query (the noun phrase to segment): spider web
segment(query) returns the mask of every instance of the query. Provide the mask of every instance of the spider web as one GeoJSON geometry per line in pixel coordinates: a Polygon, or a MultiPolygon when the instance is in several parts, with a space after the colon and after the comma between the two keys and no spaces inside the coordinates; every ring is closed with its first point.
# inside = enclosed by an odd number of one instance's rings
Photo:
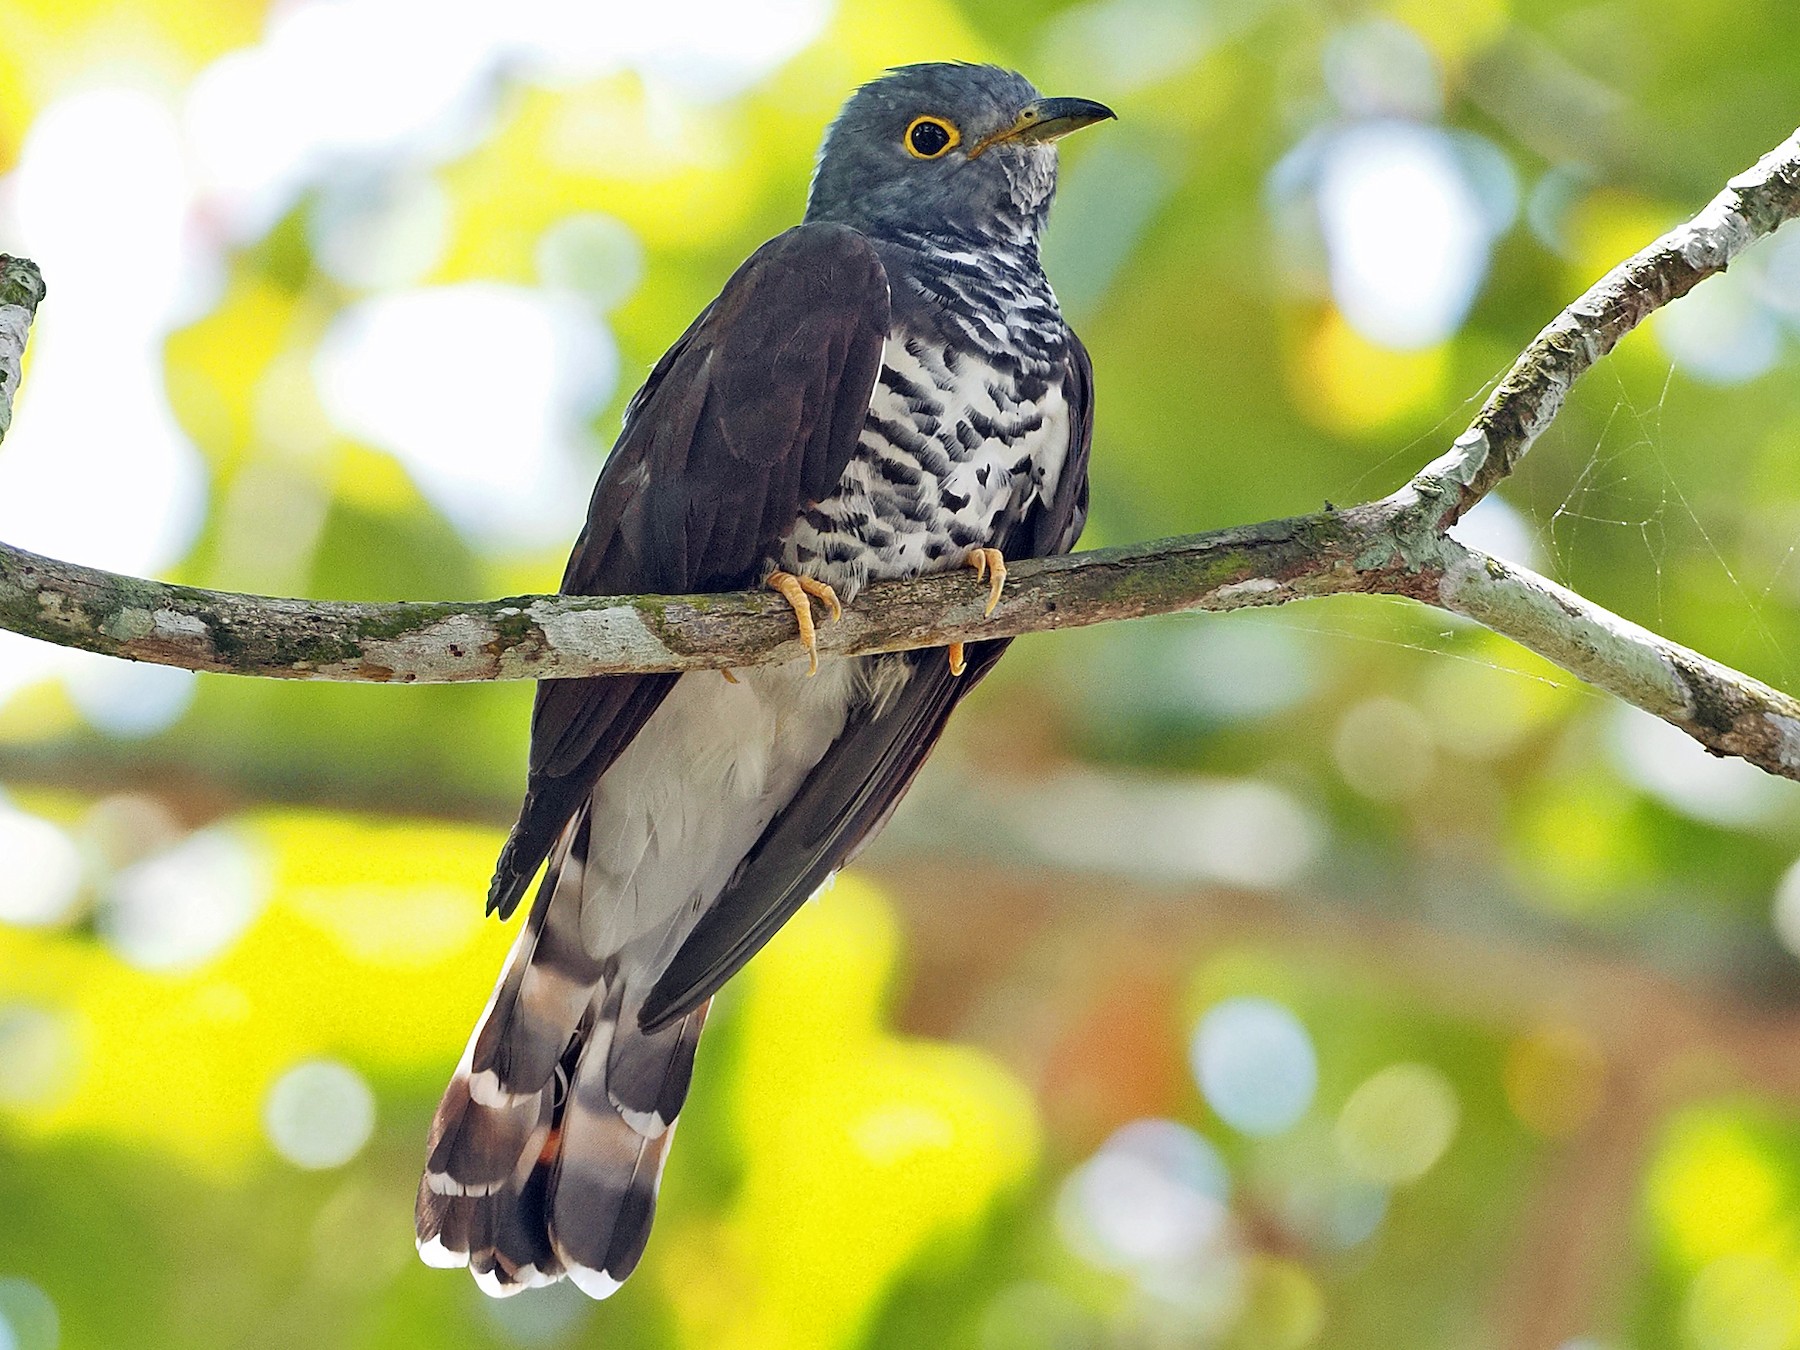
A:
{"type": "MultiPolygon", "coordinates": [[[[1292,605],[1279,610],[1285,627],[1311,635],[1424,654],[1436,659],[1457,661],[1546,686],[1599,699],[1608,697],[1573,675],[1525,668],[1524,662],[1537,660],[1522,649],[1519,662],[1508,662],[1491,655],[1476,654],[1466,650],[1472,632],[1484,633],[1488,630],[1467,620],[1468,627],[1448,627],[1410,639],[1363,631],[1349,623],[1309,622],[1300,619],[1292,605]]],[[[1398,597],[1371,595],[1357,597],[1360,606],[1384,604],[1409,615],[1419,613],[1416,603],[1398,597]]]]}
{"type": "Polygon", "coordinates": [[[1511,366],[1507,366],[1492,374],[1479,389],[1448,410],[1430,427],[1374,463],[1364,467],[1357,476],[1340,489],[1343,501],[1362,501],[1370,489],[1371,480],[1386,479],[1389,471],[1399,466],[1408,479],[1425,463],[1436,458],[1471,421],[1511,366]]]}
{"type": "MultiPolygon", "coordinates": [[[[1454,622],[1430,634],[1415,634],[1411,638],[1365,631],[1348,612],[1341,621],[1332,621],[1330,610],[1306,606],[1303,611],[1317,620],[1308,621],[1292,606],[1280,609],[1284,625],[1297,632],[1380,647],[1422,653],[1437,659],[1450,659],[1563,690],[1599,697],[1598,692],[1572,675],[1550,674],[1524,667],[1536,659],[1521,651],[1519,661],[1513,662],[1467,650],[1473,633],[1488,631],[1470,621],[1454,622]]],[[[1510,362],[1494,371],[1477,390],[1446,410],[1433,425],[1362,470],[1338,489],[1341,501],[1362,501],[1398,468],[1408,478],[1424,463],[1438,455],[1468,425],[1511,366],[1510,362]]],[[[1394,612],[1395,627],[1428,611],[1400,597],[1374,595],[1358,597],[1363,612],[1371,605],[1385,606],[1394,612]]]]}
{"type": "Polygon", "coordinates": [[[1656,402],[1649,410],[1637,407],[1615,374],[1616,399],[1587,458],[1558,505],[1537,528],[1538,541],[1551,560],[1554,578],[1575,588],[1581,539],[1598,531],[1626,531],[1637,535],[1656,579],[1655,619],[1659,626],[1665,621],[1665,568],[1669,546],[1668,517],[1674,484],[1658,448],[1669,384],[1666,377],[1656,402]]]}
{"type": "Polygon", "coordinates": [[[1784,569],[1800,546],[1800,534],[1790,544],[1783,559],[1760,588],[1747,583],[1697,509],[1664,451],[1663,415],[1671,399],[1675,370],[1670,364],[1654,400],[1646,404],[1633,396],[1618,371],[1609,371],[1615,401],[1589,454],[1556,507],[1536,525],[1536,535],[1558,581],[1580,592],[1580,573],[1592,568],[1591,556],[1607,557],[1605,534],[1621,531],[1635,538],[1654,580],[1654,613],[1647,621],[1660,633],[1666,634],[1670,557],[1697,545],[1707,564],[1723,575],[1746,617],[1743,632],[1752,632],[1779,665],[1782,682],[1791,683],[1793,668],[1787,649],[1767,620],[1765,609],[1784,569]]]}
{"type": "MultiPolygon", "coordinates": [[[[1575,591],[1598,567],[1617,566],[1616,536],[1621,533],[1632,541],[1631,554],[1642,558],[1654,582],[1653,613],[1633,616],[1666,635],[1672,559],[1696,546],[1706,565],[1723,575],[1745,614],[1744,632],[1752,632],[1778,665],[1782,684],[1792,686],[1795,665],[1765,613],[1775,589],[1800,552],[1800,532],[1760,586],[1747,581],[1700,514],[1665,453],[1664,415],[1674,388],[1675,366],[1669,363],[1653,400],[1634,396],[1617,368],[1595,370],[1588,383],[1609,378],[1613,402],[1580,467],[1549,514],[1522,512],[1552,577],[1575,591]]],[[[1596,692],[1573,676],[1552,676],[1466,650],[1471,629],[1459,626],[1442,629],[1433,640],[1358,632],[1352,623],[1314,625],[1288,618],[1297,630],[1465,661],[1514,676],[1599,697],[1596,692]]],[[[1420,435],[1362,471],[1343,488],[1345,500],[1361,500],[1369,484],[1395,466],[1415,467],[1465,426],[1504,373],[1499,372],[1420,435]]],[[[1569,449],[1565,431],[1563,445],[1541,444],[1521,468],[1528,474],[1569,449]]]]}

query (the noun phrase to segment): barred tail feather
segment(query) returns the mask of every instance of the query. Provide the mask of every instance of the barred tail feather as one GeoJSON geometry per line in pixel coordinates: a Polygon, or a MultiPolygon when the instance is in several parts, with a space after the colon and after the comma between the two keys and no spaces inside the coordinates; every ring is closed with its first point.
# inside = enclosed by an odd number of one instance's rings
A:
{"type": "Polygon", "coordinates": [[[614,1018],[604,1031],[598,1029],[583,1048],[560,1121],[560,1150],[551,1195],[550,1236],[558,1258],[577,1285],[596,1299],[608,1296],[635,1268],[647,1243],[661,1179],[707,1009],[703,1005],[667,1031],[646,1037],[637,1027],[636,1006],[613,1002],[614,1018]]]}
{"type": "Polygon", "coordinates": [[[589,837],[588,814],[584,811],[572,821],[554,852],[538,896],[468,1049],[472,1091],[478,1101],[495,1105],[519,1095],[535,1094],[548,1082],[605,976],[604,967],[589,955],[582,942],[579,919],[589,837]]]}
{"type": "Polygon", "coordinates": [[[707,1006],[650,1035],[640,1030],[629,978],[615,958],[597,962],[582,946],[579,920],[586,833],[584,818],[566,835],[503,974],[436,1112],[415,1210],[418,1249],[428,1265],[469,1267],[483,1291],[499,1297],[567,1276],[592,1297],[606,1298],[635,1267],[645,1247],[676,1117],[686,1095],[707,1006]]]}
{"type": "Polygon", "coordinates": [[[443,1268],[469,1267],[479,1287],[490,1296],[502,1297],[559,1280],[565,1274],[547,1238],[545,1194],[551,1167],[540,1158],[535,1158],[523,1169],[525,1184],[514,1182],[486,1196],[444,1196],[421,1182],[415,1208],[419,1252],[426,1264],[443,1268]]]}
{"type": "Polygon", "coordinates": [[[563,1274],[545,1234],[546,1188],[558,1103],[557,1084],[503,1102],[485,1103],[476,1098],[470,1065],[475,1043],[473,1038],[437,1110],[428,1140],[428,1161],[417,1192],[415,1218],[418,1248],[425,1263],[439,1267],[468,1266],[485,1292],[501,1297],[558,1278],[563,1274]]]}

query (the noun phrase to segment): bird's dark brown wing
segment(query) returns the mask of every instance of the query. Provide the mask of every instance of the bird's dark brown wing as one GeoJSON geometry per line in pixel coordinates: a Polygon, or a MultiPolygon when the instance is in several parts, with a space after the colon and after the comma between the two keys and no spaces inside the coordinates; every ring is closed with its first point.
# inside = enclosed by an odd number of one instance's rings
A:
{"type": "MultiPolygon", "coordinates": [[[[741,589],[756,584],[777,542],[804,509],[835,487],[854,450],[880,368],[891,308],[885,270],[864,235],[843,226],[810,222],[790,230],[760,248],[658,364],[628,410],[622,433],[601,475],[561,589],[569,594],[674,594],[741,589]]],[[[660,674],[540,682],[533,714],[528,788],[520,816],[499,860],[487,907],[509,915],[558,835],[587,799],[595,783],[647,721],[679,676],[660,674]]]]}
{"type": "MultiPolygon", "coordinates": [[[[907,661],[911,671],[899,694],[890,701],[857,713],[806,779],[792,801],[778,814],[672,959],[641,1008],[640,1023],[645,1031],[657,1031],[700,1005],[755,954],[830,875],[856,854],[893,812],[939,738],[952,710],[994,666],[1011,640],[968,643],[965,674],[953,677],[943,650],[927,649],[882,659],[907,661]]],[[[1068,458],[1052,499],[1037,503],[1005,540],[995,541],[1009,557],[1046,556],[1072,550],[1086,522],[1093,415],[1092,370],[1086,350],[1070,333],[1065,384],[1071,427],[1068,458]]]]}

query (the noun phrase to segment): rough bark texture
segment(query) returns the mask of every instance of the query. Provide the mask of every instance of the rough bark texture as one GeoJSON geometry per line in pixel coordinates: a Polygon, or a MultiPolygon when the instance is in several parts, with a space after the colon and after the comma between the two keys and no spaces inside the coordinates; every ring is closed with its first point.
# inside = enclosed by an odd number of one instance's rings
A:
{"type": "MultiPolygon", "coordinates": [[[[870,588],[840,623],[821,626],[820,652],[838,656],[896,650],[1190,610],[1224,610],[1348,592],[1399,594],[1470,617],[1685,731],[1715,753],[1739,756],[1774,774],[1800,779],[1800,704],[1785,694],[1656,635],[1521,567],[1499,561],[1450,539],[1444,531],[1508,474],[1558,412],[1574,382],[1648,315],[1727,266],[1744,248],[1800,214],[1800,132],[1796,132],[1688,221],[1610,272],[1539,334],[1451,448],[1390,497],[1364,506],[1014,566],[998,610],[983,620],[984,586],[962,571],[870,588]]],[[[179,587],[51,560],[0,544],[0,626],[45,641],[124,658],[225,673],[370,682],[448,682],[734,667],[796,658],[801,652],[786,602],[767,594],[600,598],[533,596],[477,603],[369,604],[274,599],[179,587]]],[[[28,326],[44,284],[29,261],[0,257],[0,434],[4,434],[28,326]]]]}
{"type": "MultiPolygon", "coordinates": [[[[715,668],[793,659],[803,654],[787,602],[771,593],[629,597],[528,596],[475,603],[356,603],[256,597],[145,581],[0,546],[0,627],[50,642],[119,657],[224,673],[362,682],[432,683],[715,668]]],[[[1377,505],[1012,566],[1001,604],[989,620],[981,617],[988,587],[965,570],[870,588],[840,622],[820,624],[821,654],[864,654],[1197,609],[1231,609],[1314,595],[1399,588],[1407,565],[1390,531],[1399,513],[1377,505]]]]}
{"type": "Polygon", "coordinates": [[[22,359],[30,326],[38,304],[44,299],[45,287],[39,268],[31,260],[0,254],[0,438],[4,437],[11,425],[14,396],[20,380],[22,359]]]}

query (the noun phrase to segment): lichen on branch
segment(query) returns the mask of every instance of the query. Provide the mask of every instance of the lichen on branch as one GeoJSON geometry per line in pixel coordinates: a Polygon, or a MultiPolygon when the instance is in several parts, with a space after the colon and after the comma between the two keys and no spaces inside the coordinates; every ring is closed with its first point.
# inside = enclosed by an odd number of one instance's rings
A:
{"type": "Polygon", "coordinates": [[[15,393],[20,381],[23,356],[31,323],[45,294],[45,285],[37,265],[28,259],[0,254],[0,440],[10,431],[15,393]]]}

